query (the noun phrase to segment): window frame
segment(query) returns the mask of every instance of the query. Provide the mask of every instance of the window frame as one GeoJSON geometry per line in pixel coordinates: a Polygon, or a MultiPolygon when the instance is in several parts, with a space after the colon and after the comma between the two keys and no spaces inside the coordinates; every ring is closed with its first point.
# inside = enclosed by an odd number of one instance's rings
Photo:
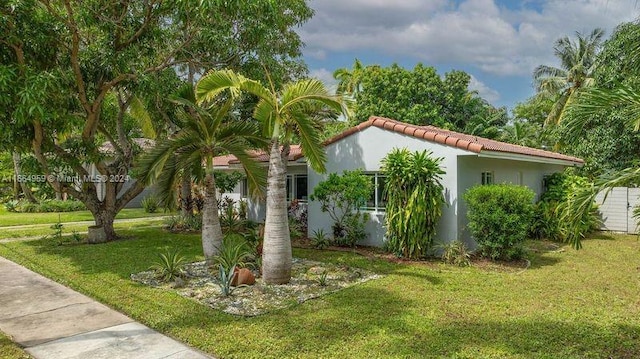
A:
{"type": "Polygon", "coordinates": [[[495,178],[494,171],[482,171],[481,174],[481,185],[491,185],[495,183],[495,178]]]}
{"type": "Polygon", "coordinates": [[[365,172],[364,174],[369,177],[372,177],[373,181],[373,206],[369,206],[370,198],[367,199],[365,205],[359,208],[362,210],[375,213],[379,212],[386,213],[386,201],[382,200],[384,195],[384,187],[381,188],[380,178],[384,178],[386,180],[386,175],[381,172],[365,172]]]}

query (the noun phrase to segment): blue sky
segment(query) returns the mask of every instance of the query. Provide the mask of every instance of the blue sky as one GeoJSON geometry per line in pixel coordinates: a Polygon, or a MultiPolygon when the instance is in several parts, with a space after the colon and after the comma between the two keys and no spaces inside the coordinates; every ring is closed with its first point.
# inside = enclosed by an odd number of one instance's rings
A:
{"type": "Polygon", "coordinates": [[[313,76],[322,80],[330,86],[336,85],[331,75],[336,68],[351,67],[356,57],[366,65],[375,64],[386,66],[396,62],[408,69],[420,62],[436,67],[441,75],[452,69],[463,70],[472,75],[471,88],[478,91],[481,96],[497,106],[506,106],[511,109],[515,103],[525,100],[534,93],[531,74],[538,64],[558,65],[553,54],[553,43],[560,37],[578,32],[587,33],[597,27],[605,28],[607,38],[618,23],[636,20],[640,15],[640,0],[378,0],[310,0],[309,4],[315,11],[315,16],[298,31],[306,45],[303,54],[313,76]]]}

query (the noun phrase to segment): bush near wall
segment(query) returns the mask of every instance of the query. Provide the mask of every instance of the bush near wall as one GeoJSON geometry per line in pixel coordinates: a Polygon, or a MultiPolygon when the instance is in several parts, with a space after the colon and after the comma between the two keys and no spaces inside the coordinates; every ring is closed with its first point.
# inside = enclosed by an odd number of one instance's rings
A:
{"type": "Polygon", "coordinates": [[[463,195],[468,207],[467,215],[469,222],[468,227],[472,236],[478,243],[479,254],[493,260],[513,260],[521,258],[524,254],[521,244],[527,237],[531,227],[534,214],[534,192],[526,187],[507,184],[498,184],[472,187],[463,195]]]}
{"type": "MultiPolygon", "coordinates": [[[[568,227],[569,223],[561,218],[562,214],[561,207],[567,206],[579,190],[583,188],[587,188],[593,185],[587,178],[576,175],[570,169],[564,172],[552,174],[545,179],[546,189],[536,206],[534,222],[531,231],[531,237],[541,239],[547,239],[557,241],[566,241],[570,233],[568,227]]],[[[578,225],[574,226],[578,232],[573,234],[583,237],[599,229],[601,225],[601,220],[597,206],[594,202],[590,211],[584,214],[580,217],[578,225]]]]}

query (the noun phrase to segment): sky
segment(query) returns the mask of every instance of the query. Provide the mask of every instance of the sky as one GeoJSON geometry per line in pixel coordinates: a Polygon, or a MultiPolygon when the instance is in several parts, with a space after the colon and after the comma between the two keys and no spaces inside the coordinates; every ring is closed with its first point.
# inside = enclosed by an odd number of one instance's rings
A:
{"type": "Polygon", "coordinates": [[[587,34],[597,27],[605,29],[607,39],[619,23],[637,20],[640,15],[640,0],[310,0],[308,5],[316,11],[314,17],[297,30],[305,44],[303,55],[312,76],[320,79],[334,89],[336,82],[331,75],[335,69],[344,67],[351,68],[356,57],[365,65],[376,64],[387,66],[396,63],[411,70],[418,62],[435,67],[441,75],[451,70],[463,70],[472,76],[470,87],[495,106],[506,106],[511,110],[516,103],[524,101],[535,93],[532,78],[533,69],[540,64],[559,66],[553,54],[554,41],[563,36],[574,37],[576,31],[587,34]]]}

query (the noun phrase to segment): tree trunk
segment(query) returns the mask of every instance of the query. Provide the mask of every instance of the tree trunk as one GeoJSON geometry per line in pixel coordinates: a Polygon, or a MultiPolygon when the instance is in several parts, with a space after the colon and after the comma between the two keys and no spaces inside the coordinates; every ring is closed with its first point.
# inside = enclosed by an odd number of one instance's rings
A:
{"type": "Polygon", "coordinates": [[[15,177],[15,181],[17,181],[23,194],[24,194],[26,199],[31,203],[38,203],[30,188],[26,182],[19,180],[21,175],[22,175],[21,170],[21,154],[18,152],[12,152],[12,156],[14,167],[15,177]]]}
{"type": "Polygon", "coordinates": [[[212,171],[208,170],[205,180],[205,190],[204,203],[202,215],[202,243],[205,259],[209,265],[212,263],[214,257],[219,254],[222,247],[222,242],[223,236],[220,222],[217,202],[216,197],[215,179],[212,171]]]}
{"type": "Polygon", "coordinates": [[[271,146],[268,174],[266,214],[262,260],[262,273],[265,283],[272,284],[284,284],[289,282],[291,277],[292,254],[288,220],[286,200],[286,163],[282,157],[278,141],[274,140],[271,146]]]}
{"type": "Polygon", "coordinates": [[[181,213],[183,217],[192,216],[193,214],[193,201],[192,194],[191,177],[189,173],[184,173],[181,183],[181,195],[180,193],[181,201],[180,205],[181,207],[181,213]]]}
{"type": "MultiPolygon", "coordinates": [[[[118,238],[115,232],[114,227],[114,220],[117,213],[114,209],[105,209],[101,208],[98,212],[93,214],[94,215],[95,225],[97,227],[101,226],[103,229],[106,237],[106,241],[110,241],[114,240],[118,238]]],[[[91,241],[91,238],[88,240],[91,241]]]]}

